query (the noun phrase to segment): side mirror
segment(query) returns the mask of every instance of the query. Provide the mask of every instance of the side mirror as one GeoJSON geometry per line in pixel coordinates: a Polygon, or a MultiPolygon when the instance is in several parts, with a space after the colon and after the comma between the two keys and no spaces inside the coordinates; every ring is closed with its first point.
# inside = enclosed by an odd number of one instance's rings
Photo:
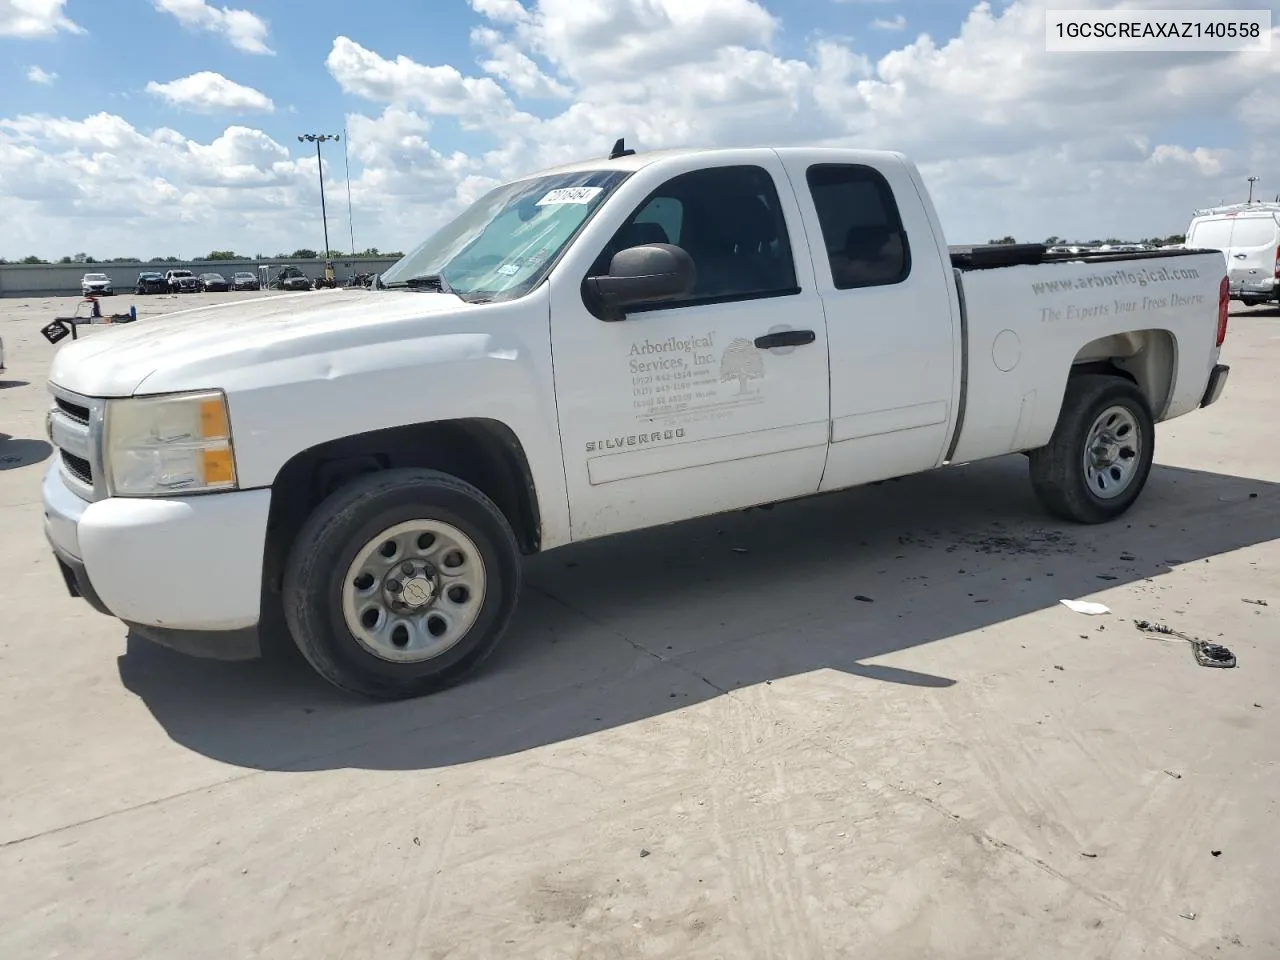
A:
{"type": "Polygon", "coordinates": [[[608,275],[588,277],[584,285],[605,314],[601,319],[622,320],[627,307],[664,300],[688,294],[696,284],[696,267],[690,255],[679,246],[654,242],[624,249],[613,256],[608,275]]]}

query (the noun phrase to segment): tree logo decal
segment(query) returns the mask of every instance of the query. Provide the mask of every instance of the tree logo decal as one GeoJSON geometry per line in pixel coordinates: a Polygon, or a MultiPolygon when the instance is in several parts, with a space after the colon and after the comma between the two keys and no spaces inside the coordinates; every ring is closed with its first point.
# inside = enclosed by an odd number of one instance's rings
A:
{"type": "Polygon", "coordinates": [[[750,339],[736,338],[725,347],[720,364],[720,383],[737,380],[739,384],[738,396],[754,391],[748,391],[748,382],[765,378],[762,356],[750,339]]]}

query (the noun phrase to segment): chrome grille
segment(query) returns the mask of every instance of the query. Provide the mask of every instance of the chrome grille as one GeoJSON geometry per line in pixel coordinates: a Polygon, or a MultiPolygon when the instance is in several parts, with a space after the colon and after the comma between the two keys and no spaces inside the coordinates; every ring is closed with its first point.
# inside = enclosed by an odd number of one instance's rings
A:
{"type": "Polygon", "coordinates": [[[105,401],[78,395],[51,384],[49,389],[53,395],[53,402],[48,415],[48,430],[51,442],[58,449],[60,470],[67,486],[85,500],[94,501],[106,498],[105,476],[102,464],[102,435],[105,401]]]}
{"type": "Polygon", "coordinates": [[[79,423],[88,425],[90,417],[90,411],[89,407],[74,403],[64,399],[55,397],[55,404],[57,407],[71,419],[79,423]]]}
{"type": "Polygon", "coordinates": [[[76,479],[85,484],[92,485],[93,481],[92,469],[89,461],[62,450],[60,454],[63,467],[76,479]]]}

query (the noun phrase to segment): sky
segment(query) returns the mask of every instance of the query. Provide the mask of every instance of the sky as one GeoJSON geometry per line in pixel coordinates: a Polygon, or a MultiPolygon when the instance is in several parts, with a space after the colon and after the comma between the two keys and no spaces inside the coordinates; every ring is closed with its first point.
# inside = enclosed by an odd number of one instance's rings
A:
{"type": "Polygon", "coordinates": [[[605,155],[618,136],[635,148],[818,144],[900,150],[919,165],[953,245],[1012,235],[1022,240],[1156,237],[1184,231],[1194,207],[1244,199],[1253,174],[1259,195],[1280,194],[1280,0],[1069,0],[393,0],[234,0],[227,6],[202,0],[0,0],[0,256],[197,257],[213,250],[271,254],[324,244],[315,146],[296,139],[305,132],[346,135],[322,146],[330,247],[409,250],[493,185],[559,163],[605,155]],[[1045,8],[1271,9],[1275,27],[1271,53],[1052,53],[1045,50],[1045,8]]]}

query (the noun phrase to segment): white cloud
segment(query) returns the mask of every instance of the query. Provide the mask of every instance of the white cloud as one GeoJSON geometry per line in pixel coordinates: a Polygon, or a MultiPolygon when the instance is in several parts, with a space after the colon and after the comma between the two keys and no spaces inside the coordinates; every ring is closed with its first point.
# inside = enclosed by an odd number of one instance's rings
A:
{"type": "Polygon", "coordinates": [[[150,81],[146,86],[146,91],[163,99],[173,106],[199,113],[233,112],[237,113],[260,112],[273,112],[275,108],[273,102],[259,90],[233,82],[217,72],[203,71],[165,83],[150,81]]]}
{"type": "Polygon", "coordinates": [[[46,71],[38,65],[32,65],[28,70],[26,76],[29,82],[41,85],[51,85],[57,80],[59,75],[55,72],[46,71]]]}
{"type": "Polygon", "coordinates": [[[535,61],[523,52],[513,43],[506,41],[500,33],[491,29],[478,28],[471,33],[473,42],[488,49],[488,58],[480,61],[482,69],[503,81],[518,96],[527,98],[564,99],[570,97],[570,91],[565,85],[546,75],[535,61]]]}
{"type": "Polygon", "coordinates": [[[155,8],[159,11],[171,14],[184,26],[189,29],[206,31],[223,35],[234,47],[247,53],[269,55],[275,53],[267,44],[269,24],[260,17],[247,10],[213,6],[201,0],[154,0],[155,8]]]}
{"type": "Polygon", "coordinates": [[[63,12],[67,0],[0,0],[0,37],[14,37],[28,39],[52,37],[59,32],[81,34],[85,33],[84,29],[65,16],[63,12]]]}
{"type": "Polygon", "coordinates": [[[494,117],[511,112],[511,102],[496,82],[489,78],[464,77],[454,66],[424,66],[402,55],[390,61],[344,36],[336,38],[325,64],[344,92],[377,102],[420,106],[431,113],[460,116],[473,116],[482,121],[487,113],[494,117]]]}
{"type": "Polygon", "coordinates": [[[479,14],[495,22],[502,23],[517,23],[525,21],[528,16],[528,10],[517,0],[469,0],[470,6],[479,14]]]}
{"type": "Polygon", "coordinates": [[[905,29],[907,25],[907,21],[904,15],[899,14],[890,19],[877,18],[872,21],[871,26],[876,29],[891,31],[900,31],[905,29]]]}

